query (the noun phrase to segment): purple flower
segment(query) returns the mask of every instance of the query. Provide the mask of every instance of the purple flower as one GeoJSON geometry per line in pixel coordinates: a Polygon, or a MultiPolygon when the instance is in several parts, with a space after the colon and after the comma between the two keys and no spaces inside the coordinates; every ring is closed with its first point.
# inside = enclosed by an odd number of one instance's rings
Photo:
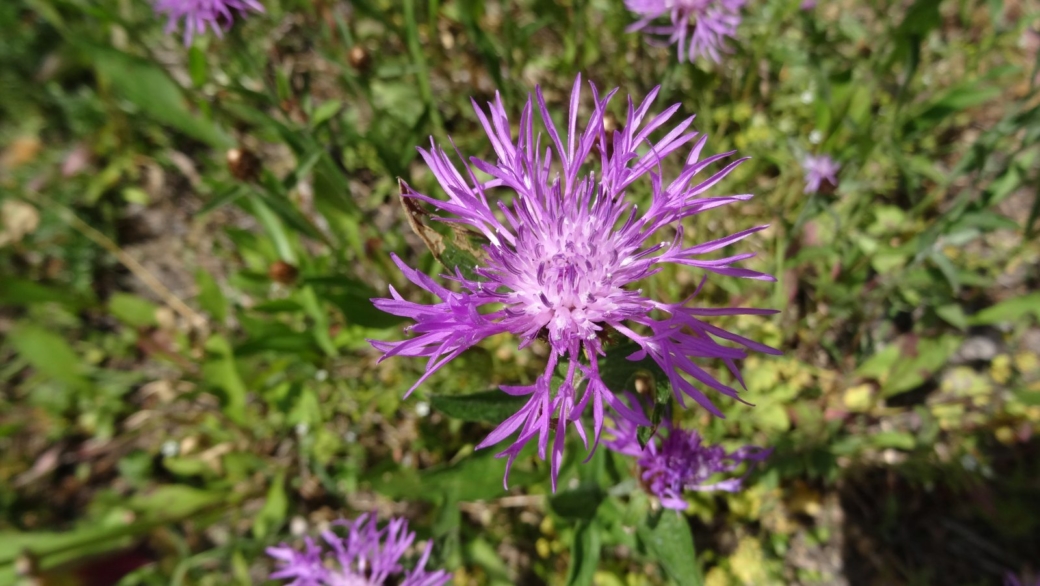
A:
{"type": "Polygon", "coordinates": [[[811,10],[815,8],[817,4],[817,0],[803,0],[800,5],[800,9],[804,11],[811,10]]]}
{"type": "Polygon", "coordinates": [[[229,28],[234,19],[234,10],[244,15],[249,11],[264,12],[263,6],[256,0],[154,0],[154,12],[168,16],[166,32],[172,34],[183,20],[184,45],[189,46],[195,34],[203,34],[208,26],[220,38],[223,34],[223,30],[229,28]]]}
{"type": "Polygon", "coordinates": [[[374,516],[363,514],[353,521],[338,520],[333,525],[346,528],[347,537],[341,537],[329,529],[321,533],[327,547],[322,547],[309,537],[305,538],[305,546],[302,552],[285,545],[267,548],[267,552],[280,566],[269,578],[279,580],[289,580],[287,586],[380,586],[389,583],[399,586],[442,586],[452,578],[444,569],[431,572],[424,569],[432,551],[432,540],[427,542],[420,559],[413,570],[406,571],[399,561],[411,546],[416,533],[408,531],[407,521],[399,518],[392,519],[386,528],[379,530],[374,516]]]}
{"type": "Polygon", "coordinates": [[[828,155],[823,154],[818,156],[810,155],[806,155],[802,162],[802,166],[804,170],[806,185],[803,193],[814,193],[819,191],[823,180],[827,181],[833,186],[837,186],[837,180],[836,175],[841,166],[828,155]]]}
{"type": "Polygon", "coordinates": [[[1032,581],[1027,577],[1020,578],[1011,572],[1009,572],[1005,575],[1004,586],[1040,586],[1040,577],[1032,581]]]}
{"type": "MultiPolygon", "coordinates": [[[[760,462],[771,454],[772,450],[748,445],[728,454],[721,446],[704,444],[697,431],[676,428],[666,418],[663,423],[667,436],[658,444],[659,437],[652,438],[643,449],[637,438],[637,425],[628,419],[611,416],[615,426],[606,430],[609,436],[603,440],[603,445],[610,450],[636,458],[642,480],[648,491],[660,499],[662,506],[673,509],[685,510],[687,503],[682,497],[684,490],[736,492],[741,489],[744,477],[730,478],[716,482],[707,483],[713,475],[732,472],[745,462],[760,462]]],[[[641,423],[647,425],[649,421],[641,423]]]]}
{"type": "Polygon", "coordinates": [[[687,396],[717,415],[721,414],[695,382],[737,399],[738,393],[697,364],[695,358],[719,359],[740,382],[736,361],[746,357],[745,348],[771,354],[777,351],[703,321],[714,316],[771,314],[768,309],[687,307],[700,289],[679,303],[656,301],[630,286],[660,271],[665,264],[684,265],[727,276],[774,281],[770,275],[734,266],[755,255],[749,252],[707,260],[706,256],[765,228],[760,226],[693,246],[684,245],[683,219],[717,207],[748,200],[752,195],[702,196],[745,159],[735,160],[699,183],[691,183],[697,174],[733,152],[699,158],[708,138],[688,130],[694,118],[667,124],[680,107],[677,103],[656,116],[648,116],[657,88],[637,108],[630,98],[624,128],[608,135],[602,121],[615,90],[602,97],[592,85],[594,104],[589,121],[581,131],[578,126],[581,78],[574,83],[565,133],[559,134],[539,88],[536,92],[538,111],[549,138],[535,132],[535,110],[529,97],[521,116],[516,139],[499,97],[486,113],[473,104],[498,158],[494,164],[472,157],[461,174],[441,148],[419,151],[449,198],[446,202],[405,188],[405,195],[428,203],[453,216],[441,219],[469,226],[486,237],[485,257],[472,280],[455,271],[459,292],[449,290],[394,256],[395,262],[411,282],[442,299],[432,306],[407,301],[391,287],[392,299],[372,300],[382,311],[414,319],[412,339],[396,342],[372,341],[386,358],[399,355],[429,357],[427,368],[412,390],[449,361],[487,337],[508,332],[520,338],[520,349],[542,338],[551,350],[543,374],[530,386],[502,386],[507,394],[530,397],[523,407],[493,430],[476,448],[494,445],[517,433],[513,444],[497,455],[509,458],[505,475],[525,444],[536,438],[540,457],[545,460],[552,434],[551,473],[554,489],[562,458],[566,425],[572,424],[588,450],[588,437],[580,416],[591,406],[593,450],[600,436],[606,406],[636,422],[643,418],[618,399],[601,379],[596,359],[605,354],[604,339],[616,331],[640,346],[628,359],[653,358],[665,371],[681,405],[687,396]],[[660,174],[664,159],[685,146],[690,149],[678,177],[667,183],[660,174]],[[651,192],[649,205],[641,209],[626,197],[627,190],[651,192]],[[508,195],[492,207],[488,197],[493,188],[508,195]],[[549,384],[562,360],[562,377],[549,384]],[[492,177],[484,183],[476,178],[475,170],[492,177]],[[720,344],[719,338],[744,348],[720,344]]]}
{"type": "Polygon", "coordinates": [[[678,44],[678,58],[681,63],[687,58],[692,62],[699,56],[703,56],[717,63],[721,61],[720,53],[726,51],[725,40],[736,36],[736,30],[741,21],[740,10],[744,4],[744,0],[626,0],[626,7],[642,18],[628,27],[628,31],[642,31],[654,35],[665,35],[669,44],[678,44]],[[652,25],[655,20],[666,15],[670,18],[670,25],[652,25]]]}

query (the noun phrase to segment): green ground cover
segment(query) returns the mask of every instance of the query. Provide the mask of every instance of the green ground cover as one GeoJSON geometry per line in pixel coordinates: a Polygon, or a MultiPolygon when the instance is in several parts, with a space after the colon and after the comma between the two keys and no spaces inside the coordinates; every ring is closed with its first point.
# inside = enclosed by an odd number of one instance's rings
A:
{"type": "MultiPolygon", "coordinates": [[[[313,533],[329,521],[368,512],[407,517],[421,539],[434,539],[434,564],[455,572],[454,584],[743,585],[998,584],[1006,574],[1040,569],[1040,277],[1040,61],[1040,8],[1018,0],[841,0],[803,11],[796,0],[751,0],[723,62],[678,63],[674,47],[648,45],[622,0],[428,0],[263,0],[267,12],[241,20],[221,38],[202,34],[187,48],[145,2],[126,0],[5,0],[0,3],[0,584],[260,584],[273,568],[263,549],[313,533]],[[696,303],[774,308],[778,315],[722,319],[725,328],[782,350],[781,357],[754,355],[743,362],[747,404],[718,399],[724,420],[694,406],[675,412],[675,422],[729,448],[750,443],[775,448],[737,493],[690,493],[682,515],[660,510],[635,479],[633,461],[600,449],[588,464],[578,438],[571,436],[555,496],[546,464],[525,452],[503,489],[504,461],[474,447],[516,404],[503,403],[498,384],[531,384],[545,366],[545,344],[518,350],[515,337],[498,335],[461,355],[405,399],[426,359],[398,357],[382,362],[367,339],[398,340],[407,322],[370,305],[392,285],[410,300],[432,301],[393,265],[391,253],[433,276],[445,271],[408,224],[397,181],[443,198],[415,147],[452,139],[462,153],[493,159],[492,148],[469,104],[501,97],[513,120],[538,84],[560,125],[578,72],[602,89],[621,88],[611,123],[624,119],[625,94],[638,100],[660,84],[656,112],[675,102],[709,138],[706,149],[752,157],[712,190],[712,194],[754,193],[753,200],[691,218],[684,225],[691,244],[769,223],[740,246],[759,255],[746,266],[776,275],[777,283],[710,277],[696,303]],[[827,153],[841,163],[838,188],[805,195],[802,158],[827,153]]],[[[701,271],[670,267],[643,284],[657,299],[679,302],[699,283],[701,271]]]]}

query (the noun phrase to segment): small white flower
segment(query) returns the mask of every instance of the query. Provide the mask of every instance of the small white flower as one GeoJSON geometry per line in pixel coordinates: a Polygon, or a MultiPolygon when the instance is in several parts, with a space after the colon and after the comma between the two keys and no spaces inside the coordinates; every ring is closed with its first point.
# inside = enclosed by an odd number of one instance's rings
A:
{"type": "Polygon", "coordinates": [[[301,516],[296,515],[290,520],[290,533],[294,536],[300,536],[306,533],[308,529],[308,522],[301,516]]]}
{"type": "Polygon", "coordinates": [[[430,407],[428,403],[424,402],[418,402],[415,407],[416,414],[420,417],[425,417],[429,415],[430,411],[430,407]]]}
{"type": "Polygon", "coordinates": [[[177,456],[179,452],[179,444],[174,440],[168,440],[162,443],[161,452],[163,456],[167,458],[177,456]]]}

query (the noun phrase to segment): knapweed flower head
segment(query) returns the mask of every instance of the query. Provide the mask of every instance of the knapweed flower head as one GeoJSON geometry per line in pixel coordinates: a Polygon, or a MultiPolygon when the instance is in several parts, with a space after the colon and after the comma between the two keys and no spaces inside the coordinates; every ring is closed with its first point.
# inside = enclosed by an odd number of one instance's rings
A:
{"type": "Polygon", "coordinates": [[[342,528],[346,536],[342,536],[331,529],[321,533],[323,545],[307,536],[303,551],[284,545],[268,548],[267,553],[276,560],[278,568],[269,578],[276,580],[286,580],[287,586],[381,586],[385,585],[404,586],[442,586],[452,578],[445,570],[427,571],[425,567],[432,550],[432,541],[427,542],[420,558],[412,571],[405,570],[400,561],[415,541],[415,533],[409,531],[407,521],[399,518],[392,519],[385,528],[379,529],[374,516],[365,514],[352,521],[342,520],[334,523],[334,528],[342,528]]]}
{"type": "Polygon", "coordinates": [[[501,387],[506,394],[530,397],[522,408],[495,428],[476,448],[497,444],[516,433],[513,443],[497,456],[509,458],[505,475],[525,444],[536,439],[540,458],[549,451],[554,489],[563,454],[565,430],[572,425],[588,450],[589,439],[581,416],[591,408],[593,449],[600,438],[606,407],[636,422],[644,418],[616,397],[602,380],[596,359],[605,355],[605,339],[619,333],[639,346],[629,360],[653,359],[666,372],[679,403],[692,399],[716,415],[722,415],[701,388],[737,398],[739,393],[701,367],[696,359],[718,359],[740,381],[736,361],[746,358],[746,349],[777,354],[773,349],[706,322],[716,316],[769,314],[773,311],[754,308],[705,308],[688,305],[700,289],[679,303],[654,300],[634,286],[671,263],[725,276],[774,281],[766,274],[735,266],[755,254],[706,257],[766,227],[762,225],[692,246],[685,244],[684,219],[712,209],[748,200],[752,195],[709,197],[704,195],[744,160],[732,161],[697,183],[693,178],[733,152],[701,157],[707,137],[689,130],[694,118],[670,122],[680,106],[675,104],[656,115],[649,114],[657,88],[637,107],[629,98],[624,126],[609,135],[604,129],[604,116],[616,89],[603,96],[590,84],[594,104],[588,122],[579,128],[581,76],[571,92],[569,113],[562,134],[553,121],[540,89],[536,90],[537,109],[529,98],[520,116],[518,136],[514,137],[505,108],[498,96],[486,113],[474,103],[476,114],[492,142],[496,163],[471,157],[460,173],[445,151],[435,145],[419,151],[449,199],[441,200],[405,188],[404,196],[425,202],[448,214],[443,220],[463,224],[479,232],[487,241],[482,262],[468,278],[458,270],[449,278],[459,285],[455,292],[392,257],[409,280],[442,300],[432,305],[409,302],[391,287],[392,298],[373,300],[382,311],[414,319],[411,339],[396,342],[372,341],[385,356],[428,356],[427,370],[412,389],[453,359],[485,338],[506,332],[518,336],[520,349],[542,338],[550,349],[543,373],[532,385],[501,387]],[[682,149],[687,153],[677,177],[666,182],[660,171],[666,159],[682,149]],[[650,192],[649,203],[641,209],[627,194],[642,189],[650,192]],[[491,203],[492,190],[510,196],[491,203]],[[534,131],[538,115],[547,135],[534,131]],[[491,176],[487,182],[476,179],[476,170],[491,176]],[[561,376],[549,384],[559,365],[561,376]]]}
{"type": "Polygon", "coordinates": [[[264,12],[263,6],[256,0],[155,0],[153,5],[156,13],[167,17],[166,33],[173,33],[179,26],[183,27],[184,44],[189,45],[196,34],[204,34],[208,27],[220,38],[224,31],[231,26],[236,12],[243,16],[250,11],[264,12]]]}
{"type": "Polygon", "coordinates": [[[833,186],[837,186],[837,179],[836,175],[842,166],[827,154],[817,156],[811,155],[806,155],[801,163],[804,170],[806,186],[803,193],[815,193],[819,191],[824,180],[828,182],[833,186]]]}
{"type": "MultiPolygon", "coordinates": [[[[640,479],[649,492],[658,498],[663,507],[682,510],[688,506],[683,497],[684,491],[718,491],[735,492],[741,489],[744,477],[730,478],[709,482],[715,475],[732,473],[744,463],[755,463],[763,460],[771,454],[772,450],[748,445],[730,453],[720,446],[705,444],[698,432],[675,427],[667,418],[662,422],[665,439],[660,439],[660,433],[642,446],[638,440],[636,422],[611,415],[614,427],[608,427],[602,443],[607,449],[635,458],[638,466],[640,479]]],[[[648,425],[648,420],[641,423],[648,425]]]]}
{"type": "Polygon", "coordinates": [[[721,54],[726,51],[726,39],[736,37],[737,28],[741,21],[740,11],[744,4],[744,0],[626,0],[626,7],[641,18],[627,29],[631,31],[641,31],[648,34],[666,37],[669,45],[678,44],[678,58],[681,63],[688,58],[692,63],[699,55],[717,63],[721,61],[721,54]],[[669,18],[670,24],[655,24],[658,19],[669,18]]]}

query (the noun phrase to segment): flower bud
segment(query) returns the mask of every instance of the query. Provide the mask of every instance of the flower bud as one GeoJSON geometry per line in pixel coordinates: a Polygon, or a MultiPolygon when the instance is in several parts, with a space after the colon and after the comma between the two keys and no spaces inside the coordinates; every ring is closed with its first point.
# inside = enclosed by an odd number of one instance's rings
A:
{"type": "Polygon", "coordinates": [[[227,164],[232,176],[241,181],[252,182],[258,178],[261,167],[261,160],[251,151],[244,148],[233,148],[228,151],[226,155],[227,164]]]}
{"type": "Polygon", "coordinates": [[[271,264],[269,268],[268,275],[271,280],[284,285],[289,285],[295,282],[298,275],[298,269],[294,266],[284,261],[279,260],[271,264]]]}
{"type": "Polygon", "coordinates": [[[367,71],[371,63],[371,55],[360,45],[355,45],[348,51],[348,61],[354,69],[362,72],[367,71]]]}

